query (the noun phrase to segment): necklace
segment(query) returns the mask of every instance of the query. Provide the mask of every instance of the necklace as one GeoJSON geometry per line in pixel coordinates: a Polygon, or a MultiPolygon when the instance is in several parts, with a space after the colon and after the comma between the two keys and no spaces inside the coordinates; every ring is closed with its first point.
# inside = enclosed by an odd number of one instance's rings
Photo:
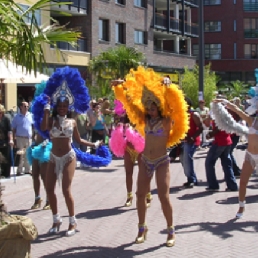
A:
{"type": "Polygon", "coordinates": [[[151,118],[149,121],[150,125],[155,125],[153,124],[157,123],[157,121],[161,118],[157,117],[155,118],[151,118]]]}
{"type": "Polygon", "coordinates": [[[64,123],[65,120],[67,116],[66,115],[64,116],[57,115],[60,127],[63,127],[64,123]]]}

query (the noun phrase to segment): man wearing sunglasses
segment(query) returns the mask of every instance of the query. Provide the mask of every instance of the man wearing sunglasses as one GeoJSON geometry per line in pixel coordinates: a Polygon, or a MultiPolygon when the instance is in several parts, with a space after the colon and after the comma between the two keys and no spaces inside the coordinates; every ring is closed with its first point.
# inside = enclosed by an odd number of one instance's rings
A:
{"type": "Polygon", "coordinates": [[[18,149],[18,153],[16,153],[20,155],[19,165],[17,171],[17,175],[21,175],[23,170],[23,166],[25,169],[25,174],[31,174],[31,169],[29,164],[26,158],[26,148],[30,146],[32,142],[32,133],[33,119],[32,115],[28,110],[30,105],[26,102],[22,102],[20,105],[20,113],[15,116],[12,122],[12,128],[13,132],[14,144],[18,149]]]}

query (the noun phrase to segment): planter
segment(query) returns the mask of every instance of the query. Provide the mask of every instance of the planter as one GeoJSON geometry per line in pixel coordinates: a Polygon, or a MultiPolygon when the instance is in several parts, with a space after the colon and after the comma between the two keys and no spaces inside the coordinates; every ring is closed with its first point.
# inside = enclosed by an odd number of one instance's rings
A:
{"type": "Polygon", "coordinates": [[[25,216],[11,215],[6,217],[5,221],[9,222],[0,225],[0,258],[30,258],[31,246],[31,241],[37,238],[38,233],[36,227],[30,218],[25,216]]]}

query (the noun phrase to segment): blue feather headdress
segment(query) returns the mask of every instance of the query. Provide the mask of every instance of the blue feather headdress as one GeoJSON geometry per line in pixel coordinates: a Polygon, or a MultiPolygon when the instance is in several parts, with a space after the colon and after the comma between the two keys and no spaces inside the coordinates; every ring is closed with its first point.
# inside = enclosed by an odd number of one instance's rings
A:
{"type": "Polygon", "coordinates": [[[63,68],[58,68],[52,75],[47,82],[46,89],[45,87],[44,93],[52,98],[52,101],[55,105],[56,97],[60,96],[60,97],[64,96],[68,97],[69,101],[69,109],[77,112],[78,113],[85,113],[89,107],[90,97],[88,91],[88,89],[85,84],[85,82],[82,78],[78,70],[79,69],[71,68],[67,66],[63,68]]]}
{"type": "Polygon", "coordinates": [[[256,68],[255,71],[256,82],[256,86],[250,88],[250,90],[248,92],[249,96],[253,97],[249,100],[249,102],[250,106],[245,110],[249,115],[251,115],[257,112],[258,108],[258,68],[256,68]]]}

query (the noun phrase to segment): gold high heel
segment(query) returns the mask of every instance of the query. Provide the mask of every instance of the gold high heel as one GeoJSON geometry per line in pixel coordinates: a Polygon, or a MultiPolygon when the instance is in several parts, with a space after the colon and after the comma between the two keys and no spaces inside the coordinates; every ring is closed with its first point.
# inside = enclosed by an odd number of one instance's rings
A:
{"type": "Polygon", "coordinates": [[[46,201],[45,206],[44,204],[43,210],[50,210],[51,209],[50,205],[48,201],[46,201]]]}
{"type": "Polygon", "coordinates": [[[35,202],[34,203],[31,207],[32,210],[37,209],[41,207],[42,199],[40,198],[35,198],[35,202]]]}
{"type": "Polygon", "coordinates": [[[138,224],[139,232],[138,230],[138,236],[136,238],[135,243],[138,244],[142,243],[147,239],[147,235],[148,229],[146,224],[145,223],[143,224],[138,224]],[[139,236],[140,233],[141,236],[139,236]]]}
{"type": "Polygon", "coordinates": [[[133,196],[132,192],[128,192],[127,195],[127,199],[125,205],[125,207],[130,207],[132,204],[133,196]]]}
{"type": "Polygon", "coordinates": [[[166,242],[166,246],[169,247],[171,247],[175,245],[175,230],[173,226],[171,226],[167,228],[168,233],[168,237],[166,242]]]}
{"type": "Polygon", "coordinates": [[[148,209],[151,205],[151,202],[153,198],[151,192],[149,192],[146,196],[146,206],[148,209]]]}

